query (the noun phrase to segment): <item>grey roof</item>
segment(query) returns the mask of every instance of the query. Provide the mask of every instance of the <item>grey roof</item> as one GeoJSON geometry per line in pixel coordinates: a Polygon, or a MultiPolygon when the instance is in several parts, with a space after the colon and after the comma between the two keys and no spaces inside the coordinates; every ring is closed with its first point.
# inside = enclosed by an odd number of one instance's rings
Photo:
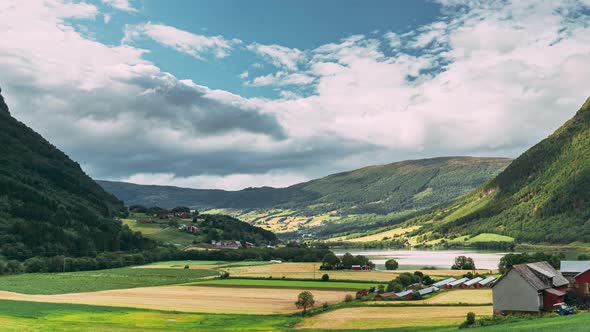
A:
{"type": "Polygon", "coordinates": [[[464,283],[464,285],[469,286],[470,286],[484,279],[480,277],[475,277],[477,278],[474,278],[464,283]]]}
{"type": "Polygon", "coordinates": [[[456,280],[456,278],[451,277],[433,284],[433,286],[438,287],[443,286],[456,280]]]}
{"type": "Polygon", "coordinates": [[[439,288],[435,287],[429,287],[418,291],[419,294],[422,295],[431,294],[429,293],[435,292],[439,290],[439,288]]]}
{"type": "Polygon", "coordinates": [[[590,268],[590,261],[561,261],[560,264],[560,269],[561,273],[580,273],[586,271],[590,268]]]}
{"type": "Polygon", "coordinates": [[[394,294],[399,297],[403,297],[407,295],[412,293],[414,291],[410,290],[406,290],[408,291],[404,291],[394,294]]]}
{"type": "Polygon", "coordinates": [[[489,277],[478,282],[478,284],[482,285],[486,285],[495,280],[496,280],[496,278],[492,276],[489,277]]]}
{"type": "Polygon", "coordinates": [[[469,280],[469,278],[465,278],[467,277],[463,278],[462,278],[458,280],[456,280],[448,284],[448,285],[452,286],[456,286],[461,284],[469,280]]]}
{"type": "Polygon", "coordinates": [[[524,264],[518,264],[513,266],[513,268],[517,273],[537,290],[542,290],[555,287],[567,286],[569,283],[567,279],[553,268],[548,262],[542,261],[544,262],[539,262],[524,264]]]}
{"type": "Polygon", "coordinates": [[[566,293],[562,291],[560,291],[556,289],[550,288],[552,289],[546,289],[545,292],[558,296],[564,296],[566,293]]]}

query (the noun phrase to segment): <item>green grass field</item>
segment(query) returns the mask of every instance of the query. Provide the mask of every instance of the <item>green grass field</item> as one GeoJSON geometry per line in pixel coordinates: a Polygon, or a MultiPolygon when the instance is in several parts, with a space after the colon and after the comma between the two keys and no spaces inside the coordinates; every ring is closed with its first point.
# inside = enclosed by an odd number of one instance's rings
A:
{"type": "Polygon", "coordinates": [[[258,287],[281,288],[310,289],[341,289],[354,290],[367,289],[372,286],[377,286],[377,284],[367,283],[345,282],[303,281],[283,280],[261,279],[216,279],[214,280],[208,280],[194,283],[194,285],[211,285],[220,286],[243,287],[258,287]]]}
{"type": "Polygon", "coordinates": [[[218,261],[196,260],[187,260],[183,261],[170,261],[156,262],[149,265],[153,265],[167,267],[183,267],[187,265],[200,266],[209,265],[217,267],[229,267],[248,266],[252,266],[274,264],[268,261],[218,261]]]}
{"type": "Polygon", "coordinates": [[[514,238],[507,236],[489,233],[482,233],[470,238],[468,236],[464,236],[458,237],[449,241],[451,243],[458,243],[456,242],[470,244],[478,242],[514,242],[514,238]]]}
{"type": "Polygon", "coordinates": [[[299,322],[302,318],[284,315],[265,315],[261,316],[253,315],[225,314],[193,314],[97,306],[13,301],[0,300],[0,330],[5,331],[104,331],[114,332],[125,331],[234,331],[238,330],[257,331],[272,331],[285,330],[299,322]]]}
{"type": "Polygon", "coordinates": [[[58,294],[86,292],[116,289],[156,286],[194,282],[201,278],[218,275],[218,271],[202,269],[197,270],[181,269],[153,269],[120,268],[114,269],[79,272],[40,274],[25,274],[5,276],[0,277],[0,290],[28,294],[58,294]]]}

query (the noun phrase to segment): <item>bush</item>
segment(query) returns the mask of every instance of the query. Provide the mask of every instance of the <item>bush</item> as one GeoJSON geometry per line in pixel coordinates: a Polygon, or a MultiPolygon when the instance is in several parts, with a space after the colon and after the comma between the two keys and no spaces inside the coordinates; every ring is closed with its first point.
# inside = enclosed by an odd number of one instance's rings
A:
{"type": "Polygon", "coordinates": [[[325,310],[329,308],[329,306],[328,302],[324,302],[322,305],[322,308],[325,310]]]}
{"type": "Polygon", "coordinates": [[[399,266],[398,262],[394,259],[390,259],[385,262],[385,266],[387,270],[396,270],[399,266]]]}
{"type": "Polygon", "coordinates": [[[185,265],[184,268],[185,269],[189,269],[190,268],[189,265],[185,265]]]}
{"type": "Polygon", "coordinates": [[[350,294],[346,294],[344,300],[345,302],[349,302],[353,301],[354,297],[350,294]]]}
{"type": "Polygon", "coordinates": [[[323,274],[321,278],[322,281],[329,281],[329,275],[327,274],[323,274]]]}
{"type": "Polygon", "coordinates": [[[469,325],[473,325],[475,322],[475,318],[476,316],[474,312],[468,312],[466,316],[466,323],[469,325]]]}

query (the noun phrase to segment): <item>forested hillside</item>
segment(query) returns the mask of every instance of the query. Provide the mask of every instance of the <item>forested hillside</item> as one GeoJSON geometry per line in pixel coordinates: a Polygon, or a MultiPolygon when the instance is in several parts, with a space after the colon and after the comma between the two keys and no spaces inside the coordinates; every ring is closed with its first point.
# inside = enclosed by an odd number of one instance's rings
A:
{"type": "Polygon", "coordinates": [[[80,256],[90,256],[98,252],[143,249],[151,245],[150,241],[124,227],[119,221],[113,219],[123,208],[122,203],[104,190],[83,172],[79,165],[31,129],[13,118],[10,114],[4,99],[0,97],[0,255],[10,259],[23,259],[34,256],[53,256],[57,255],[80,256]]]}
{"type": "Polygon", "coordinates": [[[447,157],[430,159],[407,161],[364,168],[348,172],[340,173],[285,188],[250,188],[238,191],[204,190],[159,186],[147,186],[116,182],[98,181],[104,188],[129,204],[138,204],[149,206],[171,207],[181,205],[204,209],[219,209],[230,210],[241,219],[269,228],[276,232],[290,232],[323,226],[325,234],[349,230],[349,221],[355,221],[359,227],[377,223],[386,223],[392,219],[391,214],[413,213],[446,202],[470,191],[496,175],[510,163],[509,159],[497,158],[447,157]]]}
{"type": "Polygon", "coordinates": [[[534,146],[512,162],[503,172],[474,192],[446,208],[416,219],[414,223],[428,222],[427,226],[421,228],[420,233],[433,231],[447,237],[460,234],[497,233],[514,237],[518,241],[544,241],[558,243],[566,243],[574,241],[590,242],[590,100],[589,98],[576,115],[546,139],[534,146]]]}

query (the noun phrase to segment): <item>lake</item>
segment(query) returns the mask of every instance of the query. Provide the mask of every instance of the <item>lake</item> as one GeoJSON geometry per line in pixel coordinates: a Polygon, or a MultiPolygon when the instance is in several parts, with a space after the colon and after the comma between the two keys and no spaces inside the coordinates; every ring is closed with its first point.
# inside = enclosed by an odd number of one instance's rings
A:
{"type": "Polygon", "coordinates": [[[440,269],[450,269],[454,262],[455,257],[462,256],[472,257],[477,269],[497,269],[499,261],[507,252],[498,252],[471,250],[399,250],[377,249],[336,249],[332,251],[338,256],[343,256],[347,251],[354,255],[363,255],[368,257],[372,262],[376,264],[376,269],[385,269],[384,264],[386,260],[393,258],[400,264],[399,269],[418,269],[427,266],[433,266],[440,269]]]}

